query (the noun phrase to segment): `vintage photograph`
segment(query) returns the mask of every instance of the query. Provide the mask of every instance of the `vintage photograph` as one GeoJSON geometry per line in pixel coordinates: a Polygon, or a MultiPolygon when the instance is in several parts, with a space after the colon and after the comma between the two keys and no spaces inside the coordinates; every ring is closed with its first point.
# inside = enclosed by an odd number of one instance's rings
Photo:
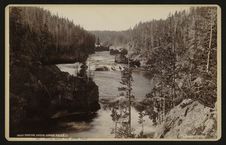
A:
{"type": "Polygon", "coordinates": [[[6,14],[6,28],[5,32],[6,38],[6,88],[5,105],[6,129],[5,136],[9,141],[39,140],[143,140],[177,140],[219,140],[221,136],[221,8],[217,5],[102,5],[46,5],[8,5],[5,10],[6,14]]]}

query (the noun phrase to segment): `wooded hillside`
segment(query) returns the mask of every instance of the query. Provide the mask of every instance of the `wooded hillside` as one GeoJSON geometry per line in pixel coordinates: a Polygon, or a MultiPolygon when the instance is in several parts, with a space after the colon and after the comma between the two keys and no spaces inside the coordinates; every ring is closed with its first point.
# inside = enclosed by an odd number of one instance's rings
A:
{"type": "Polygon", "coordinates": [[[67,61],[67,59],[71,59],[71,61],[85,61],[82,59],[86,59],[87,54],[94,52],[95,36],[88,32],[78,25],[76,25],[71,21],[65,18],[60,17],[56,15],[52,15],[49,11],[36,7],[11,7],[10,10],[10,36],[21,36],[19,37],[10,37],[10,49],[15,51],[20,50],[26,50],[28,49],[33,52],[37,52],[34,56],[40,58],[43,62],[48,63],[59,63],[62,61],[67,61]]]}
{"type": "Polygon", "coordinates": [[[145,57],[147,61],[146,63],[146,67],[150,75],[157,80],[157,83],[153,89],[147,96],[143,103],[147,106],[152,106],[148,113],[155,123],[161,123],[165,115],[165,114],[185,99],[191,98],[190,99],[199,101],[202,105],[214,108],[217,100],[217,24],[217,7],[191,7],[189,11],[185,11],[175,12],[174,14],[170,14],[166,20],[155,20],[148,22],[138,24],[132,31],[132,40],[130,43],[130,47],[133,51],[135,56],[145,57]]]}

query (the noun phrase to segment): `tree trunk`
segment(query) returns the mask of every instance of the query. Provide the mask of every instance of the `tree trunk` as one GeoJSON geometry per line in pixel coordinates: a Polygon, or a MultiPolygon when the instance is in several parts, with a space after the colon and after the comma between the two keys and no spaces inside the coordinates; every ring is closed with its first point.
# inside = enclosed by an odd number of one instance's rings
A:
{"type": "Polygon", "coordinates": [[[176,70],[175,72],[176,66],[175,67],[176,59],[176,50],[175,52],[176,43],[175,45],[176,38],[175,38],[177,34],[177,24],[175,24],[174,35],[175,36],[171,38],[173,38],[173,57],[174,55],[173,60],[173,92],[172,103],[172,107],[176,106],[175,105],[174,103],[175,93],[175,82],[176,84],[175,79],[175,74],[176,70]]]}
{"type": "Polygon", "coordinates": [[[165,111],[166,113],[165,108],[166,103],[165,99],[166,99],[164,95],[164,99],[163,102],[164,100],[163,105],[163,122],[165,119],[165,111]]]}
{"type": "Polygon", "coordinates": [[[208,52],[207,61],[206,70],[207,74],[209,72],[209,68],[210,58],[211,49],[212,37],[212,28],[213,30],[212,25],[213,25],[212,18],[212,12],[210,12],[211,14],[211,20],[210,33],[210,38],[208,52]]]}
{"type": "MultiPolygon", "coordinates": [[[[129,133],[131,136],[131,78],[129,78],[129,85],[128,83],[129,87],[128,85],[129,92],[128,90],[129,104],[129,133]]],[[[128,68],[130,72],[130,63],[129,65],[130,61],[129,63],[129,57],[128,60],[128,68]]]]}
{"type": "MultiPolygon", "coordinates": [[[[115,133],[115,139],[117,136],[117,121],[115,121],[115,131],[114,129],[115,133]]],[[[115,114],[115,116],[116,116],[116,115],[115,114]]]]}

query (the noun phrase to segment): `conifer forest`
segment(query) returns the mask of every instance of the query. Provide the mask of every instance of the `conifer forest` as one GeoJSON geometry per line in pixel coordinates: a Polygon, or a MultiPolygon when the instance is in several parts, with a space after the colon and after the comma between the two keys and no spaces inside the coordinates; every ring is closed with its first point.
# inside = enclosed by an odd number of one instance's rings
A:
{"type": "MultiPolygon", "coordinates": [[[[219,6],[190,6],[185,9],[170,11],[162,18],[142,19],[124,30],[104,29],[87,29],[86,25],[80,23],[80,18],[71,20],[77,11],[73,11],[66,16],[63,7],[58,9],[59,14],[44,6],[9,6],[8,10],[9,16],[9,113],[9,137],[24,138],[63,138],[107,139],[179,139],[216,139],[220,138],[219,101],[219,63],[218,59],[219,47],[219,6]]],[[[87,25],[102,25],[106,20],[106,26],[110,27],[109,21],[114,18],[115,25],[123,23],[110,14],[106,19],[90,15],[93,19],[87,21],[87,25]]],[[[161,10],[155,12],[157,16],[161,10]]],[[[113,9],[118,6],[112,6],[113,9]]],[[[84,20],[86,14],[84,11],[84,20]]],[[[126,13],[122,11],[122,15],[126,13]]]]}

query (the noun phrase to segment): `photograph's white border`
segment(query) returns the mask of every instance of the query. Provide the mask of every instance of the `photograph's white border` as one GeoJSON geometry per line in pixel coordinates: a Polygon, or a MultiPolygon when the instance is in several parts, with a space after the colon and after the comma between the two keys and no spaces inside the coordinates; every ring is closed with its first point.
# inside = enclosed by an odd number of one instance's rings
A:
{"type": "MultiPolygon", "coordinates": [[[[9,65],[9,47],[10,49],[9,42],[9,7],[12,6],[36,6],[49,5],[53,6],[57,4],[28,4],[30,5],[22,4],[10,4],[5,7],[5,138],[9,141],[118,141],[116,140],[125,141],[216,141],[221,139],[222,133],[222,110],[221,104],[222,106],[221,95],[221,82],[222,84],[221,75],[221,51],[222,47],[221,40],[221,7],[218,5],[212,5],[206,4],[202,5],[190,4],[185,5],[177,4],[166,4],[158,5],[146,4],[146,5],[155,7],[156,6],[213,6],[217,7],[217,104],[217,134],[217,138],[215,139],[126,139],[104,138],[32,138],[28,138],[10,137],[9,134],[9,82],[9,74],[10,70],[9,65]]],[[[61,3],[61,6],[69,6],[67,3],[67,5],[63,4],[63,5],[61,3]]],[[[79,4],[70,4],[70,6],[78,5],[79,4]]],[[[124,6],[128,6],[131,4],[125,4],[127,5],[122,5],[124,6]]],[[[84,5],[87,6],[96,6],[94,5],[84,5]]],[[[108,6],[111,4],[105,4],[108,6]]],[[[100,5],[103,6],[105,5],[100,5]]]]}

